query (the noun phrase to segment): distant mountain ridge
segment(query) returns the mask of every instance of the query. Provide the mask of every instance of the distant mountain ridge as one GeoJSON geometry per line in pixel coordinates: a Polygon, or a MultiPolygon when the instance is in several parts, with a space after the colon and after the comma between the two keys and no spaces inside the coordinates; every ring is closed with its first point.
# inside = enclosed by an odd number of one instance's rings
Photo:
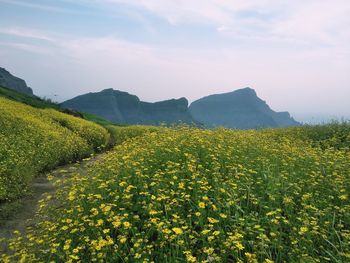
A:
{"type": "Polygon", "coordinates": [[[22,79],[15,76],[14,76],[4,68],[1,68],[0,66],[0,86],[10,89],[29,95],[33,95],[33,90],[29,87],[27,86],[26,82],[22,79]]]}
{"type": "Polygon", "coordinates": [[[76,97],[70,100],[65,101],[60,105],[63,107],[94,114],[115,123],[126,124],[137,124],[158,125],[162,123],[171,124],[182,123],[186,123],[190,124],[195,122],[188,110],[188,102],[186,98],[174,99],[152,103],[142,101],[136,96],[122,91],[110,89],[105,89],[100,92],[84,94],[76,97]]]}
{"type": "Polygon", "coordinates": [[[18,100],[41,107],[52,107],[56,108],[60,107],[93,114],[111,122],[121,124],[144,124],[148,125],[173,124],[183,123],[200,125],[209,128],[221,126],[229,128],[246,129],[297,126],[301,124],[292,118],[288,112],[276,112],[271,109],[265,101],[261,100],[253,89],[249,88],[240,89],[232,92],[207,96],[195,101],[188,107],[188,100],[183,97],[179,99],[173,99],[152,103],[141,101],[137,96],[122,91],[110,89],[106,89],[99,92],[91,93],[81,95],[57,105],[40,99],[34,96],[32,89],[27,86],[25,81],[13,75],[5,69],[0,67],[0,95],[11,99],[18,100]],[[26,95],[30,95],[27,97],[22,97],[26,95]]]}
{"type": "Polygon", "coordinates": [[[188,102],[186,98],[174,99],[152,103],[141,101],[137,96],[122,91],[110,89],[106,89],[100,92],[84,94],[62,103],[60,107],[63,107],[94,114],[115,123],[126,124],[139,124],[158,125],[162,123],[169,124],[183,123],[194,124],[192,123],[201,124],[209,128],[220,126],[229,128],[246,129],[296,126],[300,124],[292,118],[288,112],[275,112],[264,101],[259,98],[254,90],[250,88],[245,88],[231,92],[207,96],[193,102],[188,108],[188,102]]]}
{"type": "Polygon", "coordinates": [[[190,112],[195,119],[202,123],[207,127],[214,127],[221,126],[229,128],[247,129],[256,128],[281,127],[296,126],[300,124],[292,118],[288,112],[275,112],[264,101],[259,98],[254,90],[250,88],[244,88],[232,92],[207,96],[193,102],[189,108],[190,112]]]}

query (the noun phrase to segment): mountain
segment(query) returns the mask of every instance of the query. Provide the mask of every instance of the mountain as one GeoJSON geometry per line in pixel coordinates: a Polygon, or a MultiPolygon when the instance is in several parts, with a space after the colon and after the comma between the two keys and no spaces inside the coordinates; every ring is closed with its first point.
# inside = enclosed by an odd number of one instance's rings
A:
{"type": "Polygon", "coordinates": [[[195,122],[188,110],[188,102],[186,98],[174,99],[159,102],[151,103],[141,101],[137,96],[129,94],[129,93],[111,89],[106,89],[100,92],[85,94],[66,101],[61,104],[61,107],[68,108],[80,111],[94,114],[112,122],[122,124],[139,124],[158,125],[162,123],[170,124],[179,123],[181,122],[190,124],[195,122]]]}
{"type": "Polygon", "coordinates": [[[211,95],[195,101],[189,107],[190,112],[195,119],[202,123],[207,127],[212,127],[221,126],[229,128],[248,129],[255,128],[278,127],[296,126],[300,124],[293,119],[288,112],[276,112],[270,109],[266,102],[260,99],[252,88],[244,88],[232,92],[221,94],[211,95]]]}
{"type": "Polygon", "coordinates": [[[9,72],[5,69],[0,67],[0,86],[10,89],[29,95],[33,95],[33,93],[32,89],[27,86],[25,81],[24,80],[14,76],[9,72]]]}

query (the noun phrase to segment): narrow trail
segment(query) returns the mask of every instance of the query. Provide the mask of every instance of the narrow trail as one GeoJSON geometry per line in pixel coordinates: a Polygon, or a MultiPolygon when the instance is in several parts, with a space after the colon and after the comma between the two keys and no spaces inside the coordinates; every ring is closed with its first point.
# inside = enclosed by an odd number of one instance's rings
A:
{"type": "MultiPolygon", "coordinates": [[[[7,240],[12,238],[14,236],[13,232],[17,230],[22,233],[25,232],[26,228],[35,221],[35,215],[38,208],[38,202],[48,194],[54,194],[57,188],[47,179],[48,174],[60,179],[69,178],[73,174],[86,174],[88,167],[97,161],[102,159],[106,153],[102,153],[97,155],[96,155],[89,159],[86,159],[80,162],[57,167],[57,168],[52,171],[37,176],[33,181],[31,187],[31,193],[20,199],[20,207],[18,211],[4,221],[0,222],[0,240],[3,239],[7,240]]],[[[0,242],[0,254],[8,251],[8,246],[7,242],[0,242]]]]}

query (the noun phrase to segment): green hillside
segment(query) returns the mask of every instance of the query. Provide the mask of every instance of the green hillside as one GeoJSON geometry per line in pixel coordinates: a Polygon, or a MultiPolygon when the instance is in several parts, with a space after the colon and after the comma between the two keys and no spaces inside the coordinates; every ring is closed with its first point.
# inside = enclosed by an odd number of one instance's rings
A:
{"type": "MultiPolygon", "coordinates": [[[[37,108],[43,109],[47,108],[51,108],[60,111],[64,111],[64,108],[61,108],[60,105],[49,100],[40,98],[41,97],[26,95],[28,94],[21,93],[14,90],[3,87],[0,87],[0,97],[2,97],[28,105],[37,108]]],[[[90,113],[81,112],[71,112],[71,114],[81,115],[84,119],[95,122],[96,123],[102,125],[109,125],[113,124],[113,123],[95,115],[90,113]]]]}
{"type": "MultiPolygon", "coordinates": [[[[89,155],[107,144],[109,135],[106,129],[94,123],[62,113],[50,108],[44,109],[39,109],[17,102],[4,98],[0,98],[0,139],[1,143],[0,148],[0,202],[9,201],[13,200],[26,193],[27,187],[32,178],[39,172],[46,170],[61,164],[71,162],[82,158],[89,155]]],[[[39,106],[51,105],[36,99],[29,102],[39,106]]],[[[24,98],[28,102],[27,97],[24,98]]]]}
{"type": "Polygon", "coordinates": [[[59,105],[48,100],[45,100],[40,98],[36,96],[32,96],[22,93],[18,92],[14,90],[3,87],[0,86],[0,97],[3,97],[12,100],[16,101],[38,108],[47,108],[60,109],[59,105]]]}

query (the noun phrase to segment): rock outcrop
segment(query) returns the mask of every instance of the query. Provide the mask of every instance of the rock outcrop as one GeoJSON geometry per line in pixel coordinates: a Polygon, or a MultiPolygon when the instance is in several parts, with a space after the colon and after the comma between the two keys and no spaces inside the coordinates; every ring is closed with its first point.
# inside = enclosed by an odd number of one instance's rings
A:
{"type": "Polygon", "coordinates": [[[27,86],[25,81],[24,80],[14,76],[9,72],[5,69],[0,67],[0,86],[10,89],[29,95],[33,95],[33,92],[31,88],[27,86]]]}

